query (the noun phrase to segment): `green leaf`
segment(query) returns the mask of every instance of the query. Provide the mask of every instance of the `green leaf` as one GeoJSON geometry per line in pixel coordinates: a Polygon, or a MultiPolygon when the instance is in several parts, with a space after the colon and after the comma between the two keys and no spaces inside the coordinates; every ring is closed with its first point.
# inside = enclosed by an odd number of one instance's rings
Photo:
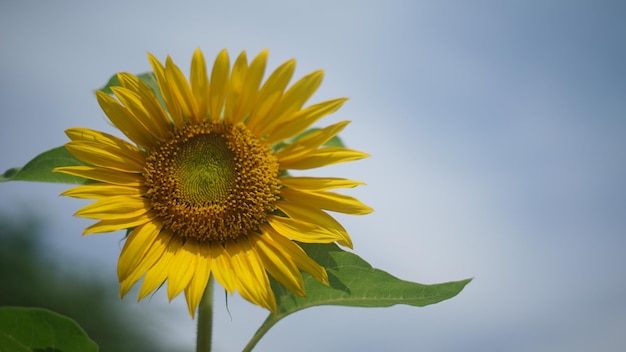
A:
{"type": "Polygon", "coordinates": [[[102,87],[98,89],[98,90],[103,92],[107,94],[111,94],[113,93],[111,89],[111,87],[115,87],[121,85],[117,76],[117,74],[113,74],[110,78],[106,84],[102,87]]]}
{"type": "MultiPolygon", "coordinates": [[[[272,146],[274,153],[276,153],[303,137],[307,135],[321,129],[319,128],[311,128],[307,130],[289,140],[278,143],[272,146]]],[[[346,146],[338,135],[335,135],[325,143],[321,146],[326,147],[338,147],[345,148],[346,146]]]]}
{"type": "Polygon", "coordinates": [[[48,310],[39,308],[5,307],[0,307],[0,351],[31,352],[85,352],[98,351],[98,346],[88,337],[83,329],[73,320],[48,310]]]}
{"type": "Polygon", "coordinates": [[[327,305],[336,305],[362,307],[385,307],[397,304],[403,304],[415,306],[424,306],[436,303],[456,296],[471,279],[441,284],[427,285],[401,280],[381,270],[374,268],[364,260],[355,254],[343,250],[334,244],[300,244],[310,257],[326,268],[329,276],[330,287],[323,284],[311,277],[307,278],[305,284],[307,294],[306,298],[297,297],[295,301],[287,297],[287,289],[283,287],[283,294],[278,299],[279,311],[285,313],[300,310],[302,306],[327,305]]]}
{"type": "Polygon", "coordinates": [[[276,296],[277,304],[277,312],[270,314],[261,327],[257,331],[244,351],[250,351],[267,331],[280,320],[291,314],[309,307],[324,305],[335,305],[359,307],[386,307],[398,304],[403,304],[420,307],[437,303],[456,296],[472,279],[437,284],[427,285],[405,281],[397,278],[381,270],[376,269],[355,254],[344,251],[334,244],[300,244],[310,257],[327,269],[330,286],[326,286],[308,275],[303,275],[307,297],[300,297],[295,295],[278,283],[272,281],[272,287],[276,296]]]}
{"type": "MultiPolygon", "coordinates": [[[[69,153],[65,147],[62,146],[45,152],[34,158],[23,167],[16,167],[6,170],[0,177],[0,182],[13,181],[28,181],[79,184],[84,184],[90,182],[89,180],[82,178],[61,173],[55,173],[51,171],[57,167],[65,166],[86,165],[69,153]]],[[[156,79],[153,72],[147,72],[137,75],[137,76],[154,90],[159,100],[162,100],[156,79]]],[[[112,94],[111,88],[120,85],[117,74],[112,76],[106,84],[99,90],[108,94],[112,94]]]]}
{"type": "MultiPolygon", "coordinates": [[[[153,90],[158,87],[157,82],[155,76],[153,72],[146,72],[136,75],[140,80],[141,80],[150,86],[153,90]]],[[[107,94],[113,94],[111,87],[121,86],[120,82],[116,73],[110,77],[110,78],[106,84],[102,87],[97,89],[107,94]]]]}
{"type": "MultiPolygon", "coordinates": [[[[140,74],[134,75],[137,77],[151,88],[155,94],[161,105],[165,108],[164,100],[163,99],[155,76],[153,72],[146,72],[140,74]]],[[[113,87],[121,86],[117,74],[114,74],[104,86],[98,89],[98,90],[103,92],[107,94],[113,94],[113,91],[110,89],[113,87]]]]}
{"type": "MultiPolygon", "coordinates": [[[[338,147],[345,148],[345,145],[337,134],[329,140],[325,143],[322,145],[325,147],[338,147]]],[[[294,138],[293,141],[296,141],[308,135],[313,132],[320,130],[320,128],[310,128],[294,138]]]]}
{"type": "Polygon", "coordinates": [[[89,182],[87,179],[55,172],[51,171],[57,167],[66,166],[87,165],[77,159],[63,146],[61,146],[47,151],[37,156],[21,168],[17,167],[9,169],[0,176],[0,182],[13,181],[25,181],[46,182],[59,183],[82,184],[89,182]]]}
{"type": "Polygon", "coordinates": [[[323,145],[326,147],[338,147],[345,148],[345,145],[338,135],[336,135],[334,136],[323,145]]]}

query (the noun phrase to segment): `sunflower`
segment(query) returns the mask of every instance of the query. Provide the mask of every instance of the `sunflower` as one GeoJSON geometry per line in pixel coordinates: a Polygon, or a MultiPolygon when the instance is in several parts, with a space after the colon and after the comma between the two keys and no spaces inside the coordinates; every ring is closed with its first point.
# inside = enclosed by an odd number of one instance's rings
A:
{"type": "Polygon", "coordinates": [[[333,189],[355,187],[363,182],[340,178],[291,176],[288,170],[304,170],[365,158],[367,153],[325,145],[349,123],[345,121],[304,133],[314,122],[340,108],[346,99],[335,99],[304,107],[307,101],[320,85],[323,71],[312,72],[288,87],[295,69],[295,60],[284,62],[263,82],[268,52],[264,50],[249,63],[243,51],[231,66],[226,49],[218,54],[209,77],[202,52],[196,49],[192,61],[189,81],[168,55],[165,65],[148,53],[158,88],[154,90],[137,76],[127,73],[118,73],[119,86],[111,88],[112,95],[97,91],[97,100],[107,117],[132,143],[102,132],[84,128],[73,128],[65,131],[70,140],[65,147],[88,166],[61,167],[54,170],[94,181],[71,189],[61,195],[95,200],[74,215],[99,221],[85,229],[84,235],[128,229],[129,233],[119,258],[117,270],[122,298],[142,278],[139,300],[166,283],[169,300],[184,292],[192,318],[211,275],[231,294],[235,292],[255,304],[276,312],[276,301],[270,285],[269,275],[297,295],[305,296],[301,271],[328,285],[326,270],[309,257],[297,243],[335,243],[352,248],[352,242],[346,230],[327,211],[356,215],[369,213],[373,210],[351,196],[334,193],[333,189]]]}

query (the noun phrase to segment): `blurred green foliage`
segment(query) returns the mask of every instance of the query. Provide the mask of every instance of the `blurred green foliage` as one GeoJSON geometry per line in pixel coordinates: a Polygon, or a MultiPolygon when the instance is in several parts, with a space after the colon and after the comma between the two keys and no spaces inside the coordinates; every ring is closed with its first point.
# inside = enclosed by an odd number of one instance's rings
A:
{"type": "Polygon", "coordinates": [[[19,219],[0,214],[0,306],[40,307],[49,309],[74,319],[100,347],[101,352],[122,352],[126,351],[141,352],[166,351],[158,338],[150,337],[145,328],[150,320],[123,312],[118,298],[117,287],[108,285],[96,274],[91,274],[87,271],[79,272],[62,266],[54,257],[55,253],[46,250],[42,235],[42,222],[37,219],[23,217],[19,219]]]}

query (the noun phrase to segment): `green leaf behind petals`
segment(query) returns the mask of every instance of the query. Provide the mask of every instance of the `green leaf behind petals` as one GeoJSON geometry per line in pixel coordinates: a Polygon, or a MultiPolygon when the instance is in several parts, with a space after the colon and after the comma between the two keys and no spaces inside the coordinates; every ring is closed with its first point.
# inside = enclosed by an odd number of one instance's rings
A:
{"type": "Polygon", "coordinates": [[[5,307],[0,307],[0,351],[14,351],[18,352],[45,351],[84,352],[98,351],[98,346],[89,338],[81,327],[73,320],[48,310],[39,308],[5,307]]]}
{"type": "MultiPolygon", "coordinates": [[[[134,75],[149,86],[155,94],[161,104],[165,109],[165,105],[154,73],[152,72],[147,72],[139,74],[134,75]]],[[[98,89],[98,90],[110,95],[113,95],[112,87],[121,86],[120,82],[118,78],[117,74],[114,74],[104,86],[98,89]]]]}
{"type": "Polygon", "coordinates": [[[381,270],[375,268],[355,254],[344,251],[334,244],[300,244],[310,257],[326,268],[329,278],[330,286],[326,286],[308,275],[303,275],[307,297],[300,297],[295,295],[278,283],[272,281],[272,285],[277,301],[277,313],[269,315],[244,350],[249,351],[271,327],[283,318],[291,314],[309,307],[324,305],[335,305],[359,307],[386,307],[398,304],[403,304],[420,307],[437,303],[456,296],[472,279],[429,285],[410,282],[399,279],[381,270]]]}
{"type": "MultiPolygon", "coordinates": [[[[346,146],[345,145],[338,135],[336,135],[322,145],[325,147],[340,147],[345,148],[346,146]]],[[[302,133],[301,134],[294,138],[292,142],[296,141],[308,135],[313,132],[320,130],[320,128],[318,128],[314,127],[307,130],[302,133]]]]}
{"type": "Polygon", "coordinates": [[[111,89],[111,87],[116,87],[121,85],[116,73],[110,77],[110,78],[106,84],[102,87],[98,89],[98,90],[103,92],[107,94],[111,94],[113,93],[111,89]]]}
{"type": "MultiPolygon", "coordinates": [[[[153,72],[147,72],[135,75],[141,80],[147,84],[154,90],[158,91],[157,82],[153,72]]],[[[122,86],[121,85],[116,73],[110,77],[110,78],[106,84],[102,87],[97,89],[107,94],[112,94],[111,86],[112,87],[122,86]]]]}
{"type": "Polygon", "coordinates": [[[87,165],[77,159],[63,146],[61,146],[47,151],[37,156],[26,164],[24,167],[17,167],[9,169],[0,176],[0,182],[13,181],[23,181],[46,182],[58,183],[81,184],[88,183],[87,179],[51,171],[57,167],[68,166],[87,165]]]}
{"type": "MultiPolygon", "coordinates": [[[[293,138],[289,140],[282,142],[277,143],[272,147],[275,154],[276,153],[298,140],[307,135],[321,129],[315,127],[309,129],[305,131],[293,138]]],[[[326,147],[338,147],[345,148],[346,146],[338,135],[335,135],[325,143],[321,146],[326,147]]]]}

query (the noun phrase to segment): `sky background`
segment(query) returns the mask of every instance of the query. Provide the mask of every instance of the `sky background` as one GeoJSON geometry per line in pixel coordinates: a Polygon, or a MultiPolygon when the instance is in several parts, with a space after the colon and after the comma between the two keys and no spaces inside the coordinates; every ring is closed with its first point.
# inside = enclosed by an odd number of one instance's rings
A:
{"type": "MultiPolygon", "coordinates": [[[[375,266],[409,281],[432,283],[475,277],[458,297],[426,308],[399,306],[381,309],[315,307],[281,320],[258,344],[256,351],[582,351],[623,351],[626,347],[626,161],[626,1],[515,1],[284,1],[122,1],[88,2],[3,1],[0,5],[0,172],[25,163],[40,152],[66,143],[64,128],[86,127],[120,135],[106,121],[92,93],[118,71],[137,73],[148,71],[147,51],[164,60],[169,53],[186,73],[194,50],[200,47],[209,61],[224,47],[234,56],[245,49],[251,58],[264,48],[270,49],[269,71],[292,57],[297,59],[296,78],[317,69],[325,69],[325,81],[310,103],[345,95],[351,99],[339,112],[321,121],[321,126],[349,118],[352,122],[341,136],[350,147],[371,153],[370,159],[323,169],[319,174],[364,180],[368,185],[350,192],[377,210],[363,217],[338,216],[355,241],[355,252],[375,266]]],[[[33,208],[49,222],[46,231],[48,253],[71,266],[90,270],[117,285],[115,270],[123,232],[81,237],[82,229],[93,222],[71,216],[86,202],[57,196],[69,186],[17,182],[0,185],[0,211],[15,215],[33,208]]],[[[136,289],[118,304],[128,306],[129,314],[146,314],[157,338],[173,350],[194,350],[196,322],[190,319],[182,296],[167,304],[165,291],[136,304],[136,289]]],[[[226,303],[218,288],[215,318],[214,350],[240,351],[267,313],[235,295],[226,303]]]]}

